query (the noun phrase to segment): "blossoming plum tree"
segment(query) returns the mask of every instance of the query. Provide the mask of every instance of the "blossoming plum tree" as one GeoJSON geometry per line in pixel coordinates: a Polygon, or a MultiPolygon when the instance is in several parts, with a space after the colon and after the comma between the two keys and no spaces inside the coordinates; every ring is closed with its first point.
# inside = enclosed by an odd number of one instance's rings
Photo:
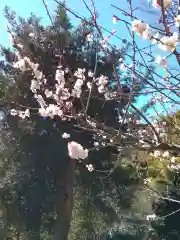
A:
{"type": "MultiPolygon", "coordinates": [[[[180,146],[167,140],[166,123],[156,119],[150,120],[147,115],[147,111],[157,112],[160,117],[159,109],[176,106],[180,103],[179,98],[179,74],[173,74],[168,58],[174,55],[179,67],[180,63],[180,54],[178,50],[179,38],[179,6],[173,5],[171,0],[163,0],[153,1],[153,6],[161,10],[162,17],[161,30],[157,29],[139,19],[135,19],[131,0],[128,0],[129,13],[116,6],[112,6],[127,18],[125,20],[115,15],[112,16],[113,23],[120,23],[125,24],[131,37],[131,41],[122,40],[122,47],[119,49],[111,43],[116,35],[116,30],[109,31],[98,24],[98,20],[94,0],[89,7],[85,0],[84,3],[91,15],[88,20],[82,17],[63,4],[59,3],[61,14],[70,13],[82,21],[80,26],[75,33],[70,23],[65,16],[59,22],[58,18],[52,19],[46,3],[42,1],[49,17],[52,25],[47,27],[40,26],[37,19],[33,16],[27,21],[21,20],[20,24],[16,23],[12,14],[6,8],[6,16],[9,22],[7,29],[13,49],[2,48],[2,52],[6,60],[1,62],[0,68],[3,75],[10,79],[11,83],[6,94],[5,104],[11,116],[18,122],[18,118],[28,122],[33,133],[42,123],[39,119],[52,123],[51,127],[58,130],[62,138],[66,143],[69,159],[67,157],[63,164],[64,179],[58,180],[64,189],[61,211],[59,210],[53,239],[67,239],[71,216],[72,207],[74,174],[77,162],[83,165],[90,172],[100,171],[90,160],[93,153],[105,149],[110,149],[122,154],[128,151],[130,156],[135,151],[152,153],[152,157],[161,160],[161,158],[170,160],[169,169],[173,168],[180,146]],[[169,55],[156,57],[152,49],[152,44],[169,55]],[[141,49],[136,37],[141,38],[149,44],[141,49]],[[145,99],[145,104],[140,107],[135,103],[138,98],[145,99]],[[166,75],[162,76],[159,72],[159,67],[163,68],[166,75]],[[81,132],[81,138],[77,136],[76,131],[81,132]],[[108,39],[105,36],[105,32],[109,33],[108,39]],[[173,18],[170,12],[173,7],[173,18]],[[169,25],[172,20],[173,26],[169,25]],[[161,107],[157,106],[159,101],[161,107]],[[174,26],[178,27],[174,30],[174,26]]],[[[147,177],[149,168],[142,179],[147,184],[147,177]]],[[[154,163],[152,159],[147,163],[154,163]]],[[[148,216],[148,221],[152,218],[148,216]]]]}

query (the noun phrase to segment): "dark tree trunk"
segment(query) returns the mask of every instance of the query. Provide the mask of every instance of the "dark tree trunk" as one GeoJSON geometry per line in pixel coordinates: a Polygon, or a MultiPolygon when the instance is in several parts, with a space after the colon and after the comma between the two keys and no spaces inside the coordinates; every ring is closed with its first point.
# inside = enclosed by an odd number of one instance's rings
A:
{"type": "Polygon", "coordinates": [[[53,240],[67,240],[68,238],[68,234],[70,226],[71,218],[72,214],[73,200],[73,189],[75,170],[76,161],[72,159],[70,159],[67,164],[66,169],[64,176],[63,183],[63,190],[64,188],[63,195],[59,203],[58,214],[56,225],[54,231],[53,240]]]}

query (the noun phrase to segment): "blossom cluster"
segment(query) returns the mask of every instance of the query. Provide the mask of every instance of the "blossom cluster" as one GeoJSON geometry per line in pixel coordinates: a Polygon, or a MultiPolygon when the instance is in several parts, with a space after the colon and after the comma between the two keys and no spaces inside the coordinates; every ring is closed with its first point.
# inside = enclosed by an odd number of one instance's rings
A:
{"type": "Polygon", "coordinates": [[[69,155],[72,159],[76,159],[76,160],[80,159],[84,159],[88,157],[88,149],[84,149],[79,143],[72,141],[73,142],[69,142],[68,145],[68,149],[69,155]]]}
{"type": "Polygon", "coordinates": [[[15,109],[11,109],[10,112],[11,115],[14,116],[18,116],[23,119],[27,118],[25,117],[30,117],[30,113],[29,109],[27,109],[24,111],[17,110],[15,109]]]}
{"type": "MultiPolygon", "coordinates": [[[[154,32],[156,31],[151,30],[148,24],[143,22],[140,20],[134,20],[132,23],[132,31],[136,33],[136,34],[140,36],[145,40],[152,40],[153,45],[154,44],[157,43],[160,49],[164,50],[162,51],[172,52],[176,49],[177,43],[179,39],[178,40],[178,36],[177,32],[174,32],[172,36],[160,36],[159,32],[154,32]]],[[[179,20],[179,17],[178,18],[179,20]]]]}
{"type": "Polygon", "coordinates": [[[66,120],[66,116],[67,114],[71,115],[71,111],[73,107],[73,100],[81,97],[84,88],[86,85],[88,91],[91,91],[92,85],[97,86],[97,91],[98,89],[99,94],[103,94],[106,100],[113,99],[114,95],[110,93],[107,86],[108,82],[108,78],[103,75],[99,76],[100,77],[95,78],[93,73],[90,70],[85,77],[86,69],[78,68],[73,74],[73,81],[70,86],[71,87],[66,87],[67,80],[69,71],[66,67],[64,70],[62,65],[57,66],[54,78],[55,82],[54,89],[48,87],[48,81],[44,75],[42,71],[39,70],[39,64],[33,62],[27,57],[21,58],[19,55],[19,60],[11,65],[23,72],[32,71],[33,75],[33,79],[31,81],[30,89],[34,95],[34,97],[37,101],[40,107],[39,110],[39,114],[44,117],[49,117],[53,119],[55,115],[56,116],[60,116],[62,120],[66,120]],[[54,103],[48,104],[48,99],[54,100],[54,103]]]}

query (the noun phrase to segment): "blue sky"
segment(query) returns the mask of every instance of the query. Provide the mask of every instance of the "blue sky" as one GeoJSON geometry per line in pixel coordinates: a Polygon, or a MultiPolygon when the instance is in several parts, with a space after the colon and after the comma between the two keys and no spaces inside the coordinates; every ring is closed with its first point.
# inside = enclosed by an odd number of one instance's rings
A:
{"type": "MultiPolygon", "coordinates": [[[[5,5],[9,6],[19,15],[23,17],[25,17],[29,16],[31,12],[37,15],[42,17],[43,21],[45,24],[49,22],[49,20],[47,16],[41,0],[29,0],[31,1],[20,0],[14,1],[16,0],[1,0],[0,3],[0,12],[1,14],[5,5]]],[[[107,29],[111,30],[115,27],[112,23],[112,14],[116,14],[121,17],[122,15],[116,10],[111,7],[111,4],[114,5],[118,6],[124,9],[127,9],[127,1],[125,0],[96,0],[96,6],[99,12],[100,16],[99,20],[100,24],[106,27],[107,29]]],[[[66,0],[69,7],[76,11],[83,16],[85,16],[89,15],[89,14],[82,0],[66,0]]],[[[0,14],[0,43],[6,44],[7,42],[7,35],[5,31],[5,25],[6,23],[3,15],[0,14]]],[[[121,37],[128,38],[129,35],[123,24],[117,28],[116,27],[117,32],[117,35],[120,35],[121,37]]],[[[51,14],[55,8],[55,3],[53,0],[49,0],[48,2],[47,0],[49,10],[50,10],[51,14]]],[[[142,10],[144,4],[142,4],[142,3],[147,0],[137,0],[139,1],[134,1],[136,7],[141,6],[142,10]]],[[[137,15],[141,15],[141,19],[148,20],[147,18],[147,14],[142,14],[142,11],[139,12],[139,14],[137,10],[137,15]]],[[[73,21],[74,25],[76,25],[78,21],[74,18],[73,21]]]]}
{"type": "MultiPolygon", "coordinates": [[[[95,3],[100,15],[99,24],[103,26],[109,30],[116,29],[116,34],[122,38],[129,39],[129,34],[124,24],[120,23],[114,25],[112,22],[112,15],[114,14],[123,19],[127,19],[127,17],[121,16],[120,12],[111,7],[111,4],[119,7],[126,10],[128,9],[127,0],[96,0],[95,3]]],[[[7,5],[13,10],[21,17],[28,17],[32,13],[38,16],[42,17],[42,24],[48,24],[49,20],[47,16],[46,11],[42,3],[42,0],[32,0],[28,1],[22,0],[0,0],[0,13],[2,13],[4,6],[7,5]]],[[[140,8],[134,13],[138,18],[152,24],[152,25],[156,25],[157,20],[159,16],[159,12],[150,6],[147,0],[132,0],[134,7],[140,8]]],[[[75,11],[79,14],[83,16],[88,16],[89,14],[82,0],[66,0],[69,7],[75,11]]],[[[0,14],[0,44],[6,45],[9,44],[8,34],[6,32],[5,28],[6,22],[2,14],[0,14]]],[[[48,9],[52,15],[56,5],[53,0],[48,0],[48,9]]],[[[149,42],[141,40],[141,38],[137,37],[137,42],[141,47],[141,48],[149,45],[149,42]]],[[[114,37],[113,37],[112,41],[117,47],[121,47],[121,41],[114,37]]],[[[176,62],[172,56],[170,63],[172,67],[178,69],[176,62]]],[[[79,21],[72,16],[72,24],[77,25],[79,21]]],[[[157,47],[155,47],[155,55],[159,54],[162,55],[162,51],[159,51],[157,47]]],[[[148,98],[144,98],[140,100],[142,104],[148,98]]],[[[159,68],[158,73],[163,74],[165,73],[159,68]]],[[[105,37],[109,35],[108,33],[105,33],[105,37]]],[[[85,1],[90,3],[90,0],[85,1]]]]}

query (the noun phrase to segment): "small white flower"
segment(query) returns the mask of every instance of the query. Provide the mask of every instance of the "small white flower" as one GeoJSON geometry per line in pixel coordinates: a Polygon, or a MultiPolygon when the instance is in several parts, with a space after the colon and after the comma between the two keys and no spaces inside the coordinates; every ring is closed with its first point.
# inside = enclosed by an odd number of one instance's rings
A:
{"type": "Polygon", "coordinates": [[[82,79],[77,79],[76,83],[75,81],[74,89],[78,89],[81,88],[84,82],[82,79]]]}
{"type": "Polygon", "coordinates": [[[20,118],[25,119],[26,116],[25,115],[24,111],[19,111],[19,114],[18,114],[20,118]]]}
{"type": "Polygon", "coordinates": [[[171,163],[175,163],[176,162],[176,158],[174,157],[173,156],[170,160],[171,163]]]}
{"type": "Polygon", "coordinates": [[[37,92],[35,91],[38,90],[40,89],[40,85],[38,81],[34,79],[31,80],[31,84],[30,88],[33,93],[37,92]]]}
{"type": "Polygon", "coordinates": [[[69,142],[68,145],[68,150],[69,156],[73,159],[84,159],[88,157],[88,149],[84,149],[79,143],[72,141],[73,142],[69,142]]]}
{"type": "Polygon", "coordinates": [[[65,84],[64,71],[59,69],[58,69],[57,68],[55,76],[55,80],[57,81],[60,86],[61,84],[62,89],[63,88],[65,84]]]}
{"type": "Polygon", "coordinates": [[[19,43],[15,45],[21,49],[23,49],[23,45],[19,43]]]}
{"type": "Polygon", "coordinates": [[[56,105],[54,104],[49,104],[49,105],[46,109],[47,113],[48,111],[48,115],[52,120],[54,117],[55,116],[60,116],[60,118],[63,114],[62,110],[56,105]]]}
{"type": "Polygon", "coordinates": [[[20,60],[12,64],[14,65],[11,65],[15,68],[19,69],[23,72],[25,72],[27,70],[26,65],[26,61],[24,59],[20,59],[20,60]]]}
{"type": "Polygon", "coordinates": [[[101,95],[101,93],[105,92],[105,89],[103,85],[101,85],[98,87],[98,91],[101,95]]]}
{"type": "Polygon", "coordinates": [[[102,43],[102,48],[105,50],[107,50],[108,46],[107,39],[103,39],[105,40],[102,40],[101,45],[102,43]]]}
{"type": "Polygon", "coordinates": [[[92,164],[88,164],[90,165],[86,165],[86,167],[90,173],[91,172],[94,171],[94,168],[92,164]]]}
{"type": "Polygon", "coordinates": [[[97,147],[99,146],[99,142],[94,142],[94,146],[97,147]]]}
{"type": "Polygon", "coordinates": [[[166,58],[162,58],[161,56],[157,56],[156,61],[157,64],[163,67],[167,68],[167,66],[168,62],[166,58]]]}
{"type": "Polygon", "coordinates": [[[93,77],[94,75],[95,74],[91,71],[89,71],[88,74],[89,77],[93,77]]]}
{"type": "Polygon", "coordinates": [[[92,87],[92,83],[88,82],[87,83],[88,90],[89,89],[93,88],[92,87]]]}
{"type": "Polygon", "coordinates": [[[117,17],[113,15],[112,20],[113,24],[116,24],[118,19],[117,18],[117,17]]]}
{"type": "Polygon", "coordinates": [[[48,114],[45,108],[40,108],[39,110],[39,114],[43,117],[47,117],[48,115],[48,114]]]}
{"type": "Polygon", "coordinates": [[[30,34],[29,32],[29,37],[34,38],[35,35],[32,31],[30,34]]]}
{"type": "Polygon", "coordinates": [[[156,150],[156,152],[155,150],[153,156],[156,157],[160,157],[161,154],[160,151],[156,150]]]}
{"type": "Polygon", "coordinates": [[[52,96],[53,94],[51,90],[50,92],[47,88],[44,92],[47,98],[53,97],[52,96]]]}
{"type": "Polygon", "coordinates": [[[174,36],[165,36],[160,39],[159,46],[162,50],[170,52],[173,52],[176,48],[178,37],[177,33],[175,31],[173,35],[174,36]]]}
{"type": "Polygon", "coordinates": [[[14,116],[18,115],[18,114],[17,110],[13,109],[10,110],[10,115],[14,116]]]}
{"type": "Polygon", "coordinates": [[[144,179],[144,184],[148,184],[148,179],[146,179],[148,178],[144,179]]]}
{"type": "Polygon", "coordinates": [[[70,138],[70,134],[66,133],[63,133],[62,135],[62,139],[63,138],[65,139],[70,138]]]}
{"type": "Polygon", "coordinates": [[[156,219],[157,218],[156,214],[150,214],[152,215],[147,215],[146,218],[146,220],[151,221],[156,219]]]}
{"type": "Polygon", "coordinates": [[[169,156],[170,155],[168,151],[165,151],[162,156],[165,158],[168,158],[169,156]]]}
{"type": "Polygon", "coordinates": [[[25,115],[25,117],[30,117],[30,110],[28,109],[26,109],[24,113],[25,115]]]}
{"type": "Polygon", "coordinates": [[[97,85],[106,85],[108,82],[108,78],[102,75],[96,80],[98,80],[97,85]]]}
{"type": "Polygon", "coordinates": [[[86,39],[88,42],[92,42],[93,40],[93,35],[92,34],[88,34],[86,37],[86,39]]]}
{"type": "Polygon", "coordinates": [[[141,35],[144,40],[150,40],[152,36],[152,35],[151,31],[147,28],[146,29],[142,34],[143,35],[141,35]]]}
{"type": "Polygon", "coordinates": [[[38,94],[34,94],[34,98],[36,99],[39,104],[41,108],[45,108],[46,107],[46,103],[43,97],[41,96],[43,95],[38,94]]]}
{"type": "Polygon", "coordinates": [[[134,20],[132,23],[132,31],[137,33],[138,35],[143,36],[143,34],[148,28],[148,24],[141,22],[141,20],[134,20]]]}
{"type": "Polygon", "coordinates": [[[176,19],[175,17],[175,25],[178,27],[180,27],[180,15],[177,15],[176,19]]]}

